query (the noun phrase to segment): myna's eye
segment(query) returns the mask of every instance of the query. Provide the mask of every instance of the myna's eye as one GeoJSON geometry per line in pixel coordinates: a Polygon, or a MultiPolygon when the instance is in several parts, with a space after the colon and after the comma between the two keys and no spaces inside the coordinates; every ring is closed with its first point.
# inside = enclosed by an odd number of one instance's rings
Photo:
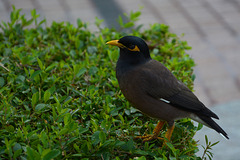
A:
{"type": "Polygon", "coordinates": [[[135,47],[135,45],[131,44],[127,47],[130,49],[134,49],[135,47]]]}

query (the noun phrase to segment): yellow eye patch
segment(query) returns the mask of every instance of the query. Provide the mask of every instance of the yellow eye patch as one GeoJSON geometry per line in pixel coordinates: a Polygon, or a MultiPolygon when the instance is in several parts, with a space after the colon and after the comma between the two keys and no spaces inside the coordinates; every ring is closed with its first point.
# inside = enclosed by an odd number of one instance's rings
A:
{"type": "Polygon", "coordinates": [[[136,44],[135,47],[133,49],[127,48],[128,50],[133,51],[140,51],[140,50],[136,44]]]}

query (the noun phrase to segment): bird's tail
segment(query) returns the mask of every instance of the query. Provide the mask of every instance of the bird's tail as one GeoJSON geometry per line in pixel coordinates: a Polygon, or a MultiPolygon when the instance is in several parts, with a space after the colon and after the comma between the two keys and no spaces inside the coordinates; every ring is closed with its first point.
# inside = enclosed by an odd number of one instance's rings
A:
{"type": "Polygon", "coordinates": [[[199,116],[199,118],[205,122],[208,126],[216,131],[227,139],[229,139],[228,135],[227,134],[211,117],[201,116],[199,116]]]}

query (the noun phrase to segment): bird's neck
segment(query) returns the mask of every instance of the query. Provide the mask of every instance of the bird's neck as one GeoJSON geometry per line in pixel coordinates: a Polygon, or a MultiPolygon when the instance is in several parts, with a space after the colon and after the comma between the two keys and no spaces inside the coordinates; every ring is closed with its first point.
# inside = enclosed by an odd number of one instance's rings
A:
{"type": "Polygon", "coordinates": [[[128,71],[129,71],[134,68],[145,63],[150,60],[151,60],[151,59],[150,55],[148,58],[145,57],[141,54],[133,54],[135,53],[129,54],[125,54],[125,52],[121,52],[120,50],[120,56],[117,62],[117,66],[116,68],[117,74],[121,75],[122,74],[128,71]]]}

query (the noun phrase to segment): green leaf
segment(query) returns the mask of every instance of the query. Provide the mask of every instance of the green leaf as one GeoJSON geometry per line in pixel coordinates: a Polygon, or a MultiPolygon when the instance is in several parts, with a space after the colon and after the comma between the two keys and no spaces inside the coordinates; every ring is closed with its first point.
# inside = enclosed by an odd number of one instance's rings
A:
{"type": "Polygon", "coordinates": [[[64,117],[64,124],[67,125],[71,122],[72,118],[70,113],[67,113],[64,117]]]}
{"type": "Polygon", "coordinates": [[[124,150],[127,151],[132,151],[130,150],[134,149],[134,144],[133,139],[129,139],[131,140],[127,141],[128,142],[124,144],[120,147],[124,150]]]}
{"type": "Polygon", "coordinates": [[[58,63],[56,62],[54,63],[53,63],[46,68],[45,71],[48,72],[52,70],[52,69],[58,65],[58,63]]]}
{"type": "Polygon", "coordinates": [[[102,130],[99,134],[99,138],[102,144],[103,143],[106,141],[106,135],[102,130]]]}
{"type": "Polygon", "coordinates": [[[101,27],[100,26],[104,20],[102,19],[97,18],[99,17],[95,17],[95,23],[97,27],[101,27]]]}
{"type": "Polygon", "coordinates": [[[64,127],[64,128],[60,130],[61,131],[57,133],[60,135],[63,135],[69,132],[70,129],[66,127],[64,127]]]}
{"type": "MultiPolygon", "coordinates": [[[[87,70],[86,68],[80,68],[82,69],[77,68],[74,68],[74,74],[76,78],[77,76],[77,78],[84,74],[87,70]]],[[[80,66],[75,66],[78,67],[80,66]]]]}
{"type": "Polygon", "coordinates": [[[129,22],[125,24],[124,27],[125,28],[129,28],[134,26],[134,23],[133,22],[129,22]]]}
{"type": "Polygon", "coordinates": [[[48,90],[47,89],[44,93],[44,102],[46,103],[49,99],[51,95],[50,91],[48,90]]]}
{"type": "Polygon", "coordinates": [[[174,147],[171,143],[167,142],[166,143],[166,144],[171,150],[175,152],[176,149],[174,147]]]}
{"type": "Polygon", "coordinates": [[[83,27],[83,23],[81,19],[78,18],[77,20],[77,24],[79,28],[83,27]]]}
{"type": "Polygon", "coordinates": [[[89,73],[90,75],[94,75],[98,72],[98,68],[95,66],[94,66],[89,69],[89,73]]]}
{"type": "Polygon", "coordinates": [[[148,155],[148,152],[141,150],[137,150],[135,153],[142,155],[148,155]]]}
{"type": "Polygon", "coordinates": [[[82,134],[88,131],[90,129],[88,128],[83,128],[81,125],[79,128],[79,134],[82,134]]]}
{"type": "Polygon", "coordinates": [[[72,50],[68,53],[73,57],[75,57],[77,55],[75,50],[72,50]]]}
{"type": "Polygon", "coordinates": [[[13,151],[16,151],[22,149],[21,145],[18,143],[16,143],[13,148],[13,151]]]}
{"type": "Polygon", "coordinates": [[[100,141],[100,135],[99,137],[100,131],[96,131],[92,136],[91,141],[93,145],[97,145],[100,141]]]}
{"type": "Polygon", "coordinates": [[[0,77],[0,87],[3,87],[5,83],[5,81],[3,77],[0,77]]]}
{"type": "Polygon", "coordinates": [[[89,54],[93,54],[97,52],[97,50],[96,46],[89,46],[87,47],[87,51],[89,54]]]}
{"type": "Polygon", "coordinates": [[[31,9],[31,13],[32,17],[35,17],[36,15],[36,10],[34,8],[32,11],[31,9]]]}
{"type": "Polygon", "coordinates": [[[63,106],[65,106],[72,101],[73,98],[70,96],[68,97],[67,98],[64,103],[63,106]]]}
{"type": "Polygon", "coordinates": [[[208,144],[208,139],[207,135],[205,135],[205,140],[207,146],[208,144]]]}
{"type": "Polygon", "coordinates": [[[17,159],[22,153],[23,150],[21,149],[17,150],[16,150],[13,155],[13,159],[17,159]]]}
{"type": "Polygon", "coordinates": [[[36,106],[35,105],[38,101],[39,97],[39,93],[37,92],[33,94],[32,99],[32,103],[31,101],[32,105],[32,106],[36,106]]]}
{"type": "Polygon", "coordinates": [[[32,147],[27,146],[27,159],[30,160],[34,160],[32,159],[36,160],[40,160],[40,156],[41,157],[38,152],[31,148],[32,147]]]}
{"type": "MultiPolygon", "coordinates": [[[[7,153],[9,157],[12,157],[13,156],[12,145],[13,140],[9,140],[8,142],[8,140],[5,136],[5,142],[4,140],[6,148],[5,152],[7,153]]],[[[11,127],[13,127],[12,124],[11,127]]],[[[7,127],[9,128],[11,126],[7,127]]],[[[8,129],[7,129],[7,130],[8,130],[8,129]]]]}
{"type": "Polygon", "coordinates": [[[52,150],[46,154],[43,158],[43,160],[50,160],[55,158],[59,155],[60,155],[61,152],[59,150],[55,149],[52,150]]]}
{"type": "Polygon", "coordinates": [[[220,141],[218,141],[214,143],[210,146],[214,146],[217,145],[220,141]]]}
{"type": "Polygon", "coordinates": [[[124,27],[124,25],[122,17],[119,15],[118,20],[119,25],[122,27],[124,27]]]}
{"type": "Polygon", "coordinates": [[[48,141],[49,143],[48,138],[48,136],[45,131],[42,131],[40,137],[40,139],[42,143],[44,148],[47,148],[48,146],[48,141]]]}
{"type": "Polygon", "coordinates": [[[43,71],[39,70],[37,71],[36,71],[31,75],[31,79],[33,79],[43,71]]]}
{"type": "Polygon", "coordinates": [[[203,126],[203,124],[199,123],[198,124],[197,130],[201,130],[203,126]]]}
{"type": "Polygon", "coordinates": [[[16,77],[16,82],[19,83],[23,83],[25,81],[25,77],[22,75],[18,75],[17,79],[16,77]]]}
{"type": "Polygon", "coordinates": [[[36,105],[35,109],[36,111],[40,111],[44,109],[44,107],[45,109],[47,105],[45,104],[39,103],[41,104],[36,105]]]}

